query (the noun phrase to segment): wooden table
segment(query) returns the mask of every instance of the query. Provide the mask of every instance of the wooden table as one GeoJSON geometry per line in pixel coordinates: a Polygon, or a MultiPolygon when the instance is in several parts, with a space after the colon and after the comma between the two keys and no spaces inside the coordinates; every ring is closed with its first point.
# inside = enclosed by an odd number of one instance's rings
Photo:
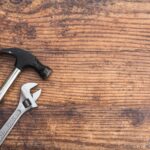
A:
{"type": "MultiPolygon", "coordinates": [[[[13,47],[17,47],[25,49],[32,52],[44,63],[50,66],[53,70],[53,74],[47,81],[43,81],[33,69],[26,69],[17,80],[5,97],[3,102],[0,106],[0,122],[1,127],[14,110],[18,102],[21,84],[28,82],[37,82],[43,91],[42,95],[38,102],[39,107],[23,116],[1,147],[1,150],[150,150],[150,0],[48,0],[2,0],[0,3],[0,48],[13,47]]],[[[15,59],[8,56],[0,57],[0,85],[11,71],[13,67],[15,59]]]]}

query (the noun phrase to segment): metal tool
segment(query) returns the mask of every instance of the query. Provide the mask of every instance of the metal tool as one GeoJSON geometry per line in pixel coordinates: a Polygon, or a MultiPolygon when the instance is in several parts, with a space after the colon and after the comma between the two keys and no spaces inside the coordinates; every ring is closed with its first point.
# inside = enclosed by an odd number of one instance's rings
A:
{"type": "Polygon", "coordinates": [[[24,69],[28,67],[31,67],[35,69],[43,79],[46,79],[51,75],[52,71],[50,68],[44,65],[33,55],[29,52],[22,49],[14,48],[10,48],[6,49],[2,49],[0,50],[0,54],[8,54],[14,56],[16,59],[15,68],[14,70],[8,78],[4,83],[1,88],[0,91],[0,100],[1,102],[3,98],[7,91],[8,91],[9,87],[10,87],[17,77],[23,70],[24,69]]]}
{"type": "Polygon", "coordinates": [[[0,130],[0,145],[2,145],[2,144],[12,129],[23,114],[29,110],[33,108],[37,107],[36,101],[39,97],[41,94],[41,89],[36,92],[32,94],[31,91],[31,89],[37,86],[37,83],[26,83],[28,84],[24,84],[21,89],[21,93],[20,100],[18,106],[14,112],[8,120],[0,130]]]}

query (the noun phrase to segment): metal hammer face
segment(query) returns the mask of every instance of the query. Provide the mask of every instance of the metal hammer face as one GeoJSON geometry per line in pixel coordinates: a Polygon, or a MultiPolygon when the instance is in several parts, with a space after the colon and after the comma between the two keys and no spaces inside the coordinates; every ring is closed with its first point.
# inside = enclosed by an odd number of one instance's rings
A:
{"type": "Polygon", "coordinates": [[[50,68],[44,65],[33,55],[29,52],[22,49],[16,48],[9,48],[7,49],[2,49],[0,50],[0,54],[7,54],[11,55],[16,58],[15,68],[11,74],[8,78],[4,83],[0,90],[0,101],[1,101],[8,90],[9,88],[15,80],[17,77],[21,72],[22,71],[26,68],[30,67],[34,69],[35,69],[40,76],[44,79],[46,79],[51,75],[52,71],[50,68]]]}

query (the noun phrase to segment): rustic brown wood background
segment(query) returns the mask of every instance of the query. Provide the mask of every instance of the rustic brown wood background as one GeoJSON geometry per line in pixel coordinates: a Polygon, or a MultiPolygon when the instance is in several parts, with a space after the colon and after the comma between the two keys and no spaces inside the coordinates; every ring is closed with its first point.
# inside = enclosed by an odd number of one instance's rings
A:
{"type": "MultiPolygon", "coordinates": [[[[1,147],[1,150],[146,150],[150,149],[150,0],[0,0],[0,48],[17,47],[26,49],[34,54],[44,63],[50,66],[53,70],[52,76],[45,82],[31,69],[24,71],[7,94],[4,101],[0,106],[0,125],[2,126],[14,110],[18,102],[21,84],[28,82],[38,82],[43,91],[43,93],[38,102],[39,107],[23,116],[1,147]]],[[[0,57],[0,85],[11,71],[15,62],[14,58],[7,56],[0,57]]]]}

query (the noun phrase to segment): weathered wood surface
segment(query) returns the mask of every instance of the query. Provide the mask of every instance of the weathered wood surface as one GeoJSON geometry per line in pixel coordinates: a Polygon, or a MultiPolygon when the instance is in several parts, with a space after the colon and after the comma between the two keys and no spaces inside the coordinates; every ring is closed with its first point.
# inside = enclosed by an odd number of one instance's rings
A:
{"type": "MultiPolygon", "coordinates": [[[[23,83],[33,81],[39,83],[43,93],[38,102],[39,107],[24,116],[15,127],[5,142],[1,147],[1,150],[22,150],[45,150],[142,150],[146,150],[150,149],[150,0],[0,0],[0,48],[13,47],[23,48],[33,52],[44,63],[48,64],[53,70],[53,74],[48,81],[42,81],[38,75],[31,69],[26,70],[17,80],[11,89],[7,94],[4,101],[0,106],[0,125],[3,125],[15,108],[18,102],[20,87],[23,83]]],[[[5,56],[0,58],[0,85],[13,68],[14,59],[10,57],[5,56]]]]}

